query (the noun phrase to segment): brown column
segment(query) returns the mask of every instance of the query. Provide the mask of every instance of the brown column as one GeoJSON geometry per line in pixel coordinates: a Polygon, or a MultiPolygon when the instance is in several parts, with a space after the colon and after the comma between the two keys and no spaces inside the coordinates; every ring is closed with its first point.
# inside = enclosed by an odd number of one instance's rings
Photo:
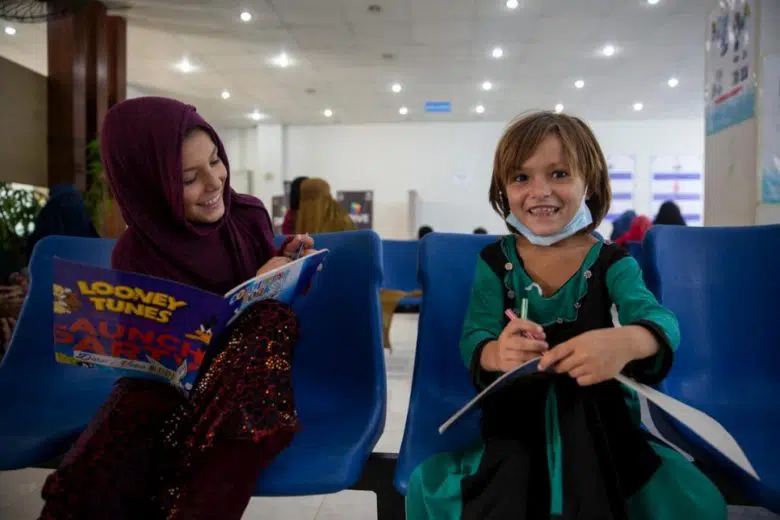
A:
{"type": "Polygon", "coordinates": [[[61,183],[73,183],[81,190],[85,189],[86,110],[86,88],[87,42],[86,18],[81,13],[50,21],[47,25],[48,67],[48,180],[49,186],[61,183]]]}
{"type": "Polygon", "coordinates": [[[88,4],[83,13],[88,31],[87,46],[86,91],[86,138],[89,143],[98,136],[99,128],[108,107],[108,79],[109,75],[107,25],[106,7],[100,2],[94,1],[88,4]]]}

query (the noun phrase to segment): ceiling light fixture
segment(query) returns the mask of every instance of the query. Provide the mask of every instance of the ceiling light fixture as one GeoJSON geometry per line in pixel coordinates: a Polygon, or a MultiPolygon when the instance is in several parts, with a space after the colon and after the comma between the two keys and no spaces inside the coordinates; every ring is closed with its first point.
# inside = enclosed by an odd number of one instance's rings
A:
{"type": "Polygon", "coordinates": [[[196,69],[189,60],[185,57],[179,62],[175,65],[178,70],[183,73],[188,73],[192,72],[196,69]]]}
{"type": "Polygon", "coordinates": [[[15,35],[17,31],[14,27],[10,26],[6,26],[4,30],[5,34],[11,36],[15,35]]]}
{"type": "Polygon", "coordinates": [[[655,5],[659,3],[659,0],[647,0],[647,3],[650,5],[655,5]]]}
{"type": "Polygon", "coordinates": [[[289,67],[292,63],[291,59],[285,52],[281,52],[280,54],[276,56],[272,59],[272,63],[277,66],[281,68],[285,68],[289,67]]]}
{"type": "Polygon", "coordinates": [[[575,81],[574,86],[578,89],[582,89],[585,85],[585,84],[584,80],[580,79],[575,81]]]}
{"type": "Polygon", "coordinates": [[[560,103],[559,103],[555,105],[554,109],[556,113],[561,113],[564,109],[564,105],[560,103]]]}
{"type": "Polygon", "coordinates": [[[516,9],[519,5],[519,1],[517,0],[507,0],[506,3],[506,7],[509,9],[516,9]]]}
{"type": "Polygon", "coordinates": [[[226,100],[230,98],[231,97],[231,93],[227,90],[223,90],[221,93],[221,98],[224,100],[226,100]]]}
{"type": "Polygon", "coordinates": [[[257,110],[255,110],[247,116],[254,121],[259,121],[266,118],[267,117],[266,115],[261,113],[257,110]]]}
{"type": "Polygon", "coordinates": [[[674,88],[678,86],[679,84],[679,80],[675,77],[671,77],[667,82],[668,86],[672,88],[674,88]]]}
{"type": "Polygon", "coordinates": [[[493,48],[491,53],[493,58],[498,59],[502,57],[504,53],[503,49],[500,47],[496,47],[494,48],[493,48]]]}
{"type": "Polygon", "coordinates": [[[633,106],[634,111],[641,111],[643,108],[643,103],[639,102],[635,102],[633,105],[633,106]]]}
{"type": "Polygon", "coordinates": [[[396,93],[400,93],[402,90],[403,89],[401,84],[399,83],[393,83],[391,87],[392,92],[396,93]]]}
{"type": "Polygon", "coordinates": [[[475,112],[478,114],[483,114],[485,111],[485,107],[482,105],[477,105],[475,108],[475,112]]]}
{"type": "Polygon", "coordinates": [[[253,17],[251,13],[247,11],[244,11],[240,13],[240,20],[245,23],[247,23],[251,21],[253,17]]]}
{"type": "Polygon", "coordinates": [[[492,90],[493,86],[493,84],[489,81],[484,81],[482,84],[482,90],[487,91],[488,91],[492,90]]]}
{"type": "Polygon", "coordinates": [[[330,109],[326,109],[323,111],[323,115],[328,118],[332,117],[333,115],[333,111],[330,109]]]}
{"type": "Polygon", "coordinates": [[[610,44],[606,44],[602,50],[603,55],[607,57],[610,57],[614,55],[616,51],[616,48],[612,45],[610,44]]]}
{"type": "Polygon", "coordinates": [[[404,116],[408,114],[408,108],[404,106],[401,106],[399,110],[399,114],[404,116]]]}

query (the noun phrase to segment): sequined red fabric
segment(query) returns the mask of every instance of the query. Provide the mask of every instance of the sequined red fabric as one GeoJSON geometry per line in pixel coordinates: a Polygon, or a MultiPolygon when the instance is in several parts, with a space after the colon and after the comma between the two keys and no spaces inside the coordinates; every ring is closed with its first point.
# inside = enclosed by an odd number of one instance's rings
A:
{"type": "Polygon", "coordinates": [[[171,520],[240,519],[262,470],[290,441],[297,427],[291,384],[292,347],[297,341],[298,323],[289,306],[276,302],[260,302],[243,314],[231,329],[220,349],[187,401],[166,384],[138,379],[122,379],[116,385],[110,397],[66,456],[60,468],[47,479],[42,493],[45,503],[40,520],[150,519],[171,520]]]}

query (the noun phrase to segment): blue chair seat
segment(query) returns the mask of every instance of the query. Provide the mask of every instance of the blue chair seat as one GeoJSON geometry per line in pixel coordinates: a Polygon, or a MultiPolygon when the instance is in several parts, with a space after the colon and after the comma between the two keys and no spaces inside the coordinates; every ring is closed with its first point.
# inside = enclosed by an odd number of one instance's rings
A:
{"type": "Polygon", "coordinates": [[[749,497],[771,510],[780,513],[780,453],[776,440],[780,427],[780,406],[776,397],[780,390],[780,358],[777,354],[777,295],[780,290],[780,273],[775,266],[780,250],[780,225],[737,228],[691,228],[679,226],[654,226],[644,240],[645,279],[660,302],[676,313],[680,323],[681,343],[670,373],[660,386],[662,391],[712,416],[726,428],[740,444],[761,478],[760,483],[737,469],[680,424],[670,421],[679,434],[692,447],[682,446],[697,456],[703,451],[709,464],[719,468],[749,497]]]}
{"type": "Polygon", "coordinates": [[[443,422],[476,394],[459,350],[459,341],[479,252],[488,244],[497,240],[497,236],[431,233],[420,240],[419,263],[419,276],[424,296],[422,303],[409,408],[405,429],[394,478],[394,485],[401,494],[406,494],[409,476],[418,465],[434,454],[459,448],[479,437],[479,411],[474,412],[462,418],[440,436],[438,429],[443,422]]]}
{"type": "Polygon", "coordinates": [[[51,236],[39,241],[34,250],[31,261],[31,285],[7,353],[0,365],[0,470],[9,470],[44,464],[64,452],[81,432],[110,392],[115,376],[108,371],[90,370],[56,363],[54,359],[52,296],[52,259],[55,255],[67,259],[108,268],[114,241],[98,239],[51,236]]]}

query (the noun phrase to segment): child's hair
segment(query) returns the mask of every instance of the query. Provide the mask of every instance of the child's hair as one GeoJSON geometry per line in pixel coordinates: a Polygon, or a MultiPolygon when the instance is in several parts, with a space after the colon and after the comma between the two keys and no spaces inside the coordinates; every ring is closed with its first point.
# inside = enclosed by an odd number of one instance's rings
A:
{"type": "MultiPolygon", "coordinates": [[[[515,173],[532,155],[545,137],[552,135],[557,136],[561,142],[566,166],[583,177],[589,196],[587,205],[591,212],[593,223],[584,232],[590,232],[597,228],[605,216],[611,204],[611,192],[605,156],[594,134],[587,124],[577,117],[546,111],[541,111],[523,115],[510,124],[497,145],[489,194],[489,200],[494,210],[505,219],[511,212],[506,194],[506,186],[509,180],[515,173]]],[[[509,225],[510,231],[516,231],[509,225]]]]}

